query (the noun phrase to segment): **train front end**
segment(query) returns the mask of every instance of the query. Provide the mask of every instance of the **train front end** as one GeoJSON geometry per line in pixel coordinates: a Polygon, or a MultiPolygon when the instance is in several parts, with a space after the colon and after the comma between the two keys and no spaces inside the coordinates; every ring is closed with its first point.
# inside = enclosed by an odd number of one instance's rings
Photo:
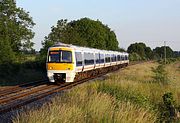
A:
{"type": "Polygon", "coordinates": [[[47,62],[46,66],[47,68],[47,75],[49,79],[50,82],[55,82],[59,83],[68,82],[73,82],[75,77],[75,64],[74,66],[75,61],[74,50],[72,48],[68,47],[50,47],[48,51],[47,62]]]}

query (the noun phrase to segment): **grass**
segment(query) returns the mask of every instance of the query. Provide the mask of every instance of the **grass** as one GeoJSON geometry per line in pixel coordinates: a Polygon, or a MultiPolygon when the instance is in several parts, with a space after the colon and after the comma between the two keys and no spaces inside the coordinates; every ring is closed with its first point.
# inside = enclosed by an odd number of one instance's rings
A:
{"type": "Polygon", "coordinates": [[[93,84],[79,87],[69,92],[62,95],[63,96],[58,96],[52,100],[52,103],[47,104],[38,110],[32,110],[28,112],[22,114],[18,117],[14,119],[14,122],[18,123],[22,123],[27,122],[32,123],[36,122],[43,123],[56,122],[61,123],[75,123],[80,122],[84,123],[85,122],[90,123],[109,122],[113,122],[117,123],[122,122],[131,123],[135,121],[135,122],[140,123],[145,123],[143,122],[149,123],[154,122],[156,119],[156,114],[144,108],[140,107],[137,105],[133,104],[130,102],[117,101],[114,97],[109,95],[105,93],[98,93],[96,90],[97,83],[93,84]]]}
{"type": "MultiPolygon", "coordinates": [[[[38,109],[33,109],[29,111],[19,114],[19,116],[14,118],[12,122],[18,123],[22,123],[26,122],[30,123],[37,122],[41,123],[52,122],[74,123],[77,122],[92,122],[99,123],[99,122],[132,123],[133,122],[140,123],[165,122],[166,118],[162,117],[163,110],[159,108],[164,106],[162,96],[167,93],[171,92],[174,98],[176,105],[180,105],[180,76],[178,76],[180,72],[179,67],[180,63],[178,62],[171,64],[167,65],[165,69],[167,72],[170,83],[164,85],[158,82],[155,82],[153,77],[155,73],[152,70],[152,68],[157,68],[158,63],[145,63],[133,66],[130,66],[125,69],[109,75],[106,80],[102,81],[98,80],[96,82],[83,84],[83,85],[76,87],[60,95],[53,98],[52,102],[45,105],[38,109]]],[[[177,122],[180,120],[176,120],[177,122]]]]}

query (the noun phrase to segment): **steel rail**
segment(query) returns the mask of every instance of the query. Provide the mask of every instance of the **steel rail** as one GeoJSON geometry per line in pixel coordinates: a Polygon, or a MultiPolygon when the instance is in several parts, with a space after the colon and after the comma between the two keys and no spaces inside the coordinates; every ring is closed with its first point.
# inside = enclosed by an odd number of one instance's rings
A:
{"type": "Polygon", "coordinates": [[[29,83],[19,85],[4,89],[0,91],[0,97],[13,93],[27,89],[31,88],[32,87],[39,86],[37,85],[43,84],[48,82],[48,80],[39,80],[41,81],[37,81],[29,83]]]}
{"type": "Polygon", "coordinates": [[[48,85],[46,86],[40,87],[35,89],[31,91],[32,90],[24,92],[23,92],[19,94],[8,97],[0,100],[0,105],[4,103],[8,103],[15,100],[20,99],[26,96],[28,96],[32,94],[36,93],[40,91],[54,87],[56,86],[54,85],[48,85]]]}
{"type": "MultiPolygon", "coordinates": [[[[47,96],[56,92],[58,92],[58,90],[69,85],[71,83],[66,83],[60,86],[55,85],[53,89],[52,87],[49,91],[48,89],[47,91],[40,94],[37,94],[33,96],[30,98],[24,99],[26,100],[21,100],[19,103],[13,104],[14,103],[10,104],[6,104],[6,105],[1,107],[0,110],[0,114],[3,114],[9,111],[11,111],[19,108],[30,103],[43,98],[47,96]]],[[[18,100],[20,99],[16,100],[14,101],[20,101],[18,100]]]]}

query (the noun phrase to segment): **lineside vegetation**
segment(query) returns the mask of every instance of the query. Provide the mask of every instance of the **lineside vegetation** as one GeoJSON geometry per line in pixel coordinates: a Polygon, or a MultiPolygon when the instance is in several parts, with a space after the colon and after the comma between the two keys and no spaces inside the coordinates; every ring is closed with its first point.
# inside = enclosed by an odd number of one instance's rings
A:
{"type": "Polygon", "coordinates": [[[30,110],[30,111],[19,114],[19,117],[14,118],[13,122],[18,123],[27,122],[31,123],[32,122],[75,122],[118,122],[116,123],[123,122],[131,123],[134,122],[140,123],[165,122],[179,122],[180,120],[179,118],[180,100],[179,96],[180,92],[180,76],[179,78],[180,68],[179,70],[180,63],[176,62],[163,67],[163,69],[167,72],[167,76],[170,82],[165,84],[160,82],[156,82],[155,78],[156,74],[151,68],[158,69],[159,64],[154,62],[155,63],[145,63],[133,66],[130,66],[122,71],[121,70],[115,73],[108,75],[106,80],[96,80],[96,82],[83,84],[59,95],[54,98],[51,103],[46,104],[39,109],[30,110]]]}

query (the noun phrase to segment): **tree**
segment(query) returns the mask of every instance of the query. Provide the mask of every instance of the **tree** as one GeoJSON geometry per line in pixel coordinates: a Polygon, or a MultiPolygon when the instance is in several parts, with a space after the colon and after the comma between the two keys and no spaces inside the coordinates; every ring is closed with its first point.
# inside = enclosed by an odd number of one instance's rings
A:
{"type": "Polygon", "coordinates": [[[125,52],[127,51],[123,48],[118,48],[118,50],[117,51],[121,52],[125,52]]]}
{"type": "Polygon", "coordinates": [[[136,53],[137,54],[143,59],[152,59],[153,55],[153,53],[150,47],[148,47],[143,43],[133,43],[135,44],[131,44],[128,48],[127,52],[133,54],[131,53],[136,53]]]}
{"type": "MultiPolygon", "coordinates": [[[[152,59],[153,57],[153,53],[150,47],[148,47],[143,43],[135,43],[133,44],[132,44],[129,46],[127,51],[129,52],[127,53],[132,53],[130,54],[134,53],[138,54],[139,57],[141,57],[141,59],[152,59]]],[[[132,56],[136,56],[138,55],[134,55],[132,56]]]]}
{"type": "Polygon", "coordinates": [[[14,61],[21,52],[23,50],[31,50],[34,43],[30,41],[34,36],[34,34],[31,29],[35,24],[32,20],[32,19],[29,15],[29,13],[24,11],[22,8],[16,7],[16,5],[15,0],[2,0],[2,2],[0,2],[0,43],[2,48],[0,48],[0,56],[2,56],[0,62],[7,61],[9,60],[10,62],[14,61]]]}
{"type": "Polygon", "coordinates": [[[139,42],[141,43],[135,43],[130,45],[128,48],[127,52],[131,54],[133,54],[134,53],[134,55],[131,55],[135,57],[136,56],[138,56],[136,55],[135,54],[139,54],[138,55],[141,59],[152,59],[153,57],[153,53],[150,47],[147,47],[146,44],[139,42]]]}
{"type": "Polygon", "coordinates": [[[151,59],[153,59],[153,52],[150,47],[145,47],[144,51],[145,49],[145,52],[146,58],[151,59]]]}
{"type": "Polygon", "coordinates": [[[58,20],[57,25],[52,27],[51,30],[51,31],[48,36],[46,36],[44,41],[42,43],[43,47],[40,52],[41,53],[41,57],[45,58],[48,47],[49,47],[58,42],[62,42],[63,43],[77,45],[82,46],[95,48],[109,50],[118,50],[118,42],[115,33],[106,25],[105,25],[101,22],[99,20],[95,21],[88,18],[81,18],[83,19],[76,20],[69,22],[68,23],[66,19],[64,20],[58,20]]]}
{"type": "Polygon", "coordinates": [[[142,57],[145,57],[145,54],[143,46],[138,43],[133,43],[135,44],[132,44],[128,47],[127,52],[130,53],[136,53],[142,57]]]}
{"type": "Polygon", "coordinates": [[[142,60],[140,56],[136,53],[133,53],[129,54],[129,60],[132,61],[138,61],[142,60]]]}
{"type": "MultiPolygon", "coordinates": [[[[156,47],[153,51],[156,55],[157,56],[159,57],[157,58],[164,58],[164,49],[165,47],[163,46],[161,47],[156,47]]],[[[168,46],[166,46],[166,53],[166,57],[169,58],[173,57],[173,50],[168,46]]]]}

